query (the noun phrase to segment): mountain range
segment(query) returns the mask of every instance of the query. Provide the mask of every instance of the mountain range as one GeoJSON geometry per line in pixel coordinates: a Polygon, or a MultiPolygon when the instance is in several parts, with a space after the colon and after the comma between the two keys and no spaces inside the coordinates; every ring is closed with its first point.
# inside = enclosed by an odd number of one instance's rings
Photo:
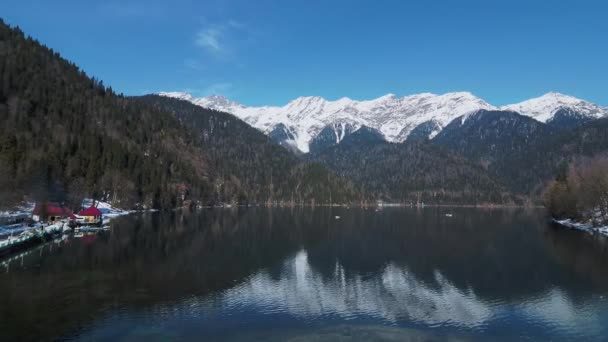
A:
{"type": "Polygon", "coordinates": [[[424,93],[400,97],[390,94],[371,100],[357,101],[345,97],[332,102],[318,96],[300,97],[281,107],[271,106],[249,107],[217,95],[198,98],[183,92],[162,92],[158,95],[185,100],[200,106],[230,113],[236,116],[265,133],[278,143],[295,151],[306,153],[341,142],[346,136],[365,126],[376,130],[389,142],[402,142],[408,139],[431,139],[455,119],[461,117],[465,118],[480,110],[495,110],[515,112],[541,122],[556,126],[572,126],[591,120],[608,116],[608,109],[574,97],[553,92],[518,103],[499,107],[492,105],[468,92],[453,92],[440,95],[424,93]]]}
{"type": "Polygon", "coordinates": [[[319,97],[301,97],[282,107],[247,107],[216,95],[198,99],[184,93],[166,93],[134,97],[117,94],[100,80],[90,77],[74,64],[16,28],[12,28],[0,22],[0,113],[0,208],[11,206],[22,200],[58,201],[79,206],[83,197],[93,197],[127,208],[174,208],[180,206],[235,204],[301,205],[308,204],[366,204],[380,200],[398,203],[467,204],[537,204],[546,183],[578,159],[608,153],[608,109],[569,96],[552,93],[514,105],[496,107],[466,92],[439,95],[423,94],[400,97],[391,94],[369,101],[340,100],[328,101],[319,97]]]}

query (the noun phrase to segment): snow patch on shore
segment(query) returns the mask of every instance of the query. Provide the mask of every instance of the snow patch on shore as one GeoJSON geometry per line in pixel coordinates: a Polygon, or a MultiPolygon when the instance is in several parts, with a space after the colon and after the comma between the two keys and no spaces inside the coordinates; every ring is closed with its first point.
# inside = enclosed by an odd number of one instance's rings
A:
{"type": "MultiPolygon", "coordinates": [[[[136,210],[125,210],[113,207],[110,203],[100,201],[96,201],[92,199],[85,199],[82,204],[82,208],[87,208],[94,204],[102,213],[103,222],[106,223],[110,222],[114,218],[137,212],[136,210]]],[[[0,219],[7,219],[9,223],[13,219],[31,217],[35,206],[35,203],[26,202],[10,211],[0,211],[0,219]]],[[[40,224],[36,224],[32,227],[29,226],[23,223],[16,223],[4,224],[0,223],[0,237],[17,234],[29,230],[40,227],[40,224]]]]}
{"type": "Polygon", "coordinates": [[[96,201],[92,199],[85,199],[82,205],[85,209],[93,205],[97,207],[97,208],[102,214],[103,221],[107,223],[114,218],[126,215],[137,212],[138,211],[132,210],[125,210],[113,207],[110,203],[101,201],[96,201]]]}
{"type": "Polygon", "coordinates": [[[25,202],[9,211],[0,211],[0,218],[13,218],[26,216],[30,216],[35,206],[35,203],[31,202],[25,202]]]}
{"type": "Polygon", "coordinates": [[[608,237],[608,226],[595,226],[590,223],[585,223],[577,222],[573,220],[569,219],[565,219],[561,220],[554,219],[553,221],[558,224],[568,228],[573,229],[579,230],[591,233],[597,233],[608,237]]]}

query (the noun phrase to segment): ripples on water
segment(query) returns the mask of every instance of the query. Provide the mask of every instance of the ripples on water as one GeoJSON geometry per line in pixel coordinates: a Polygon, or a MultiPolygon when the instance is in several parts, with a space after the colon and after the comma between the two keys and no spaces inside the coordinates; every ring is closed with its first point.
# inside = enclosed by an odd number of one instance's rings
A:
{"type": "Polygon", "coordinates": [[[1,300],[1,329],[11,336],[28,338],[59,337],[102,340],[127,339],[196,340],[202,337],[213,339],[248,340],[254,339],[287,340],[291,339],[414,340],[510,340],[514,339],[545,340],[608,340],[608,305],[607,246],[603,240],[547,226],[543,211],[459,209],[388,209],[378,212],[360,209],[326,208],[292,210],[258,208],[128,217],[117,221],[111,232],[87,243],[77,240],[27,256],[22,266],[13,262],[9,272],[0,275],[0,290],[7,295],[1,300]]]}

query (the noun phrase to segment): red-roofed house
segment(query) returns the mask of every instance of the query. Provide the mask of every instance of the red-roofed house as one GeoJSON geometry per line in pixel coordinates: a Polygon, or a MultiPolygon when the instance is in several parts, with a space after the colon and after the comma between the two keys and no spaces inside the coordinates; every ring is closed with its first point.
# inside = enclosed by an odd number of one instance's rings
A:
{"type": "Polygon", "coordinates": [[[77,215],[84,218],[84,222],[89,224],[101,222],[100,221],[102,217],[102,214],[100,210],[94,206],[81,210],[77,215]]]}
{"type": "Polygon", "coordinates": [[[35,221],[54,221],[62,219],[68,217],[72,214],[71,210],[58,203],[49,202],[47,203],[37,203],[33,211],[32,218],[35,221]]]}

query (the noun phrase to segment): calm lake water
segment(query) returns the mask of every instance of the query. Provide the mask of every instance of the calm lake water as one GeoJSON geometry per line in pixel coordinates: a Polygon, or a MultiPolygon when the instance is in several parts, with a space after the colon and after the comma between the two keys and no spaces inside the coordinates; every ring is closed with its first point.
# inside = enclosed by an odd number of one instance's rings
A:
{"type": "Polygon", "coordinates": [[[591,236],[550,226],[543,210],[491,210],[455,208],[406,209],[402,208],[368,209],[326,208],[290,209],[243,208],[226,210],[205,210],[192,213],[163,213],[124,217],[113,221],[111,232],[50,243],[0,266],[0,340],[64,339],[125,341],[220,340],[326,341],[345,340],[429,341],[438,340],[608,340],[608,242],[591,236]]]}

